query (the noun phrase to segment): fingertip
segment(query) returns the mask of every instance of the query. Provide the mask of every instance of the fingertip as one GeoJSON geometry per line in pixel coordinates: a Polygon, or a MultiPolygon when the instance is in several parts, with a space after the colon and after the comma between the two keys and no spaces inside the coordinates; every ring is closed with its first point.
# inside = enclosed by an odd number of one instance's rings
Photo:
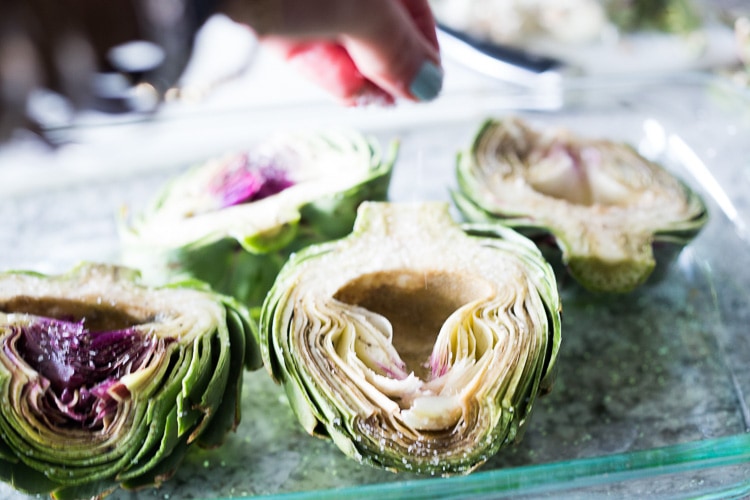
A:
{"type": "Polygon", "coordinates": [[[417,101],[430,101],[436,98],[440,93],[442,89],[444,77],[444,73],[441,67],[431,61],[424,61],[409,85],[409,92],[417,101]]]}

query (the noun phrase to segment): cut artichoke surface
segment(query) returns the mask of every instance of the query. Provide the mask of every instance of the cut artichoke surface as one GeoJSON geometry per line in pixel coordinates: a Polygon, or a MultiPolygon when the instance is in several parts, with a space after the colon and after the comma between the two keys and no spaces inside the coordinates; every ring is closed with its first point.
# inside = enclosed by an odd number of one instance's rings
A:
{"type": "Polygon", "coordinates": [[[342,237],[350,232],[358,204],[367,199],[381,200],[386,198],[396,151],[395,143],[387,158],[382,158],[377,142],[354,131],[328,130],[277,134],[257,143],[248,151],[219,158],[193,168],[166,186],[148,209],[122,227],[123,263],[140,270],[149,282],[160,283],[182,278],[194,277],[207,282],[218,291],[232,295],[251,307],[259,307],[275,276],[289,253],[308,244],[342,237]]]}
{"type": "Polygon", "coordinates": [[[580,138],[565,130],[536,130],[519,118],[512,117],[501,120],[488,120],[480,128],[469,150],[458,155],[457,170],[459,190],[453,193],[454,202],[467,219],[474,221],[498,221],[515,228],[541,242],[553,240],[562,252],[562,260],[573,277],[589,290],[608,292],[628,292],[645,282],[657,265],[664,265],[697,235],[709,217],[703,200],[679,179],[657,164],[644,158],[629,145],[606,140],[580,138]]]}
{"type": "Polygon", "coordinates": [[[65,275],[51,276],[25,272],[7,272],[0,275],[0,378],[2,403],[0,407],[0,478],[18,489],[30,493],[50,493],[56,498],[91,498],[118,487],[134,488],[160,483],[173,473],[190,445],[217,446],[239,421],[239,400],[243,368],[259,368],[261,362],[257,342],[246,311],[232,299],[215,294],[197,282],[161,288],[148,288],[138,284],[136,271],[116,266],[84,264],[65,275]]]}
{"type": "Polygon", "coordinates": [[[264,304],[261,319],[261,349],[268,369],[284,386],[301,425],[310,433],[330,437],[345,454],[362,462],[390,469],[436,474],[469,473],[500,449],[520,438],[537,395],[550,388],[560,340],[560,304],[553,272],[533,243],[512,230],[494,225],[463,228],[452,220],[446,203],[395,204],[368,202],[361,205],[353,233],[342,240],[310,246],[288,260],[264,304]]]}

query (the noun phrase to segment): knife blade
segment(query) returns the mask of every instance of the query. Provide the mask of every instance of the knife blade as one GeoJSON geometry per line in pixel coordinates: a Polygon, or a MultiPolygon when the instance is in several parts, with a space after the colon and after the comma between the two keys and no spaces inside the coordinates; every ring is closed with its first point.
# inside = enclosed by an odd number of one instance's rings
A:
{"type": "Polygon", "coordinates": [[[499,44],[473,36],[465,32],[450,27],[441,22],[437,26],[439,44],[443,53],[464,65],[474,70],[494,78],[524,86],[533,87],[555,85],[559,84],[563,74],[570,69],[561,61],[552,57],[532,53],[519,48],[499,44]]]}

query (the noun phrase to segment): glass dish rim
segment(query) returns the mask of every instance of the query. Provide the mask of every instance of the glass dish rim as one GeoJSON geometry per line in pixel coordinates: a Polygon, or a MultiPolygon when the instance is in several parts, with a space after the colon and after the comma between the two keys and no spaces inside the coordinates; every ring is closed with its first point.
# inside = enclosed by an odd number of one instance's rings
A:
{"type": "MultiPolygon", "coordinates": [[[[617,483],[633,479],[646,479],[684,472],[712,469],[746,463],[750,463],[750,432],[731,436],[688,442],[645,450],[639,450],[608,455],[475,472],[469,475],[440,478],[429,478],[362,485],[342,488],[255,496],[225,497],[235,499],[263,498],[296,500],[315,499],[375,498],[383,500],[394,498],[433,498],[437,495],[466,498],[483,495],[508,495],[514,493],[531,494],[554,490],[558,491],[617,483]]],[[[750,478],[742,482],[714,492],[720,499],[725,494],[734,493],[732,497],[750,492],[750,478]]]]}

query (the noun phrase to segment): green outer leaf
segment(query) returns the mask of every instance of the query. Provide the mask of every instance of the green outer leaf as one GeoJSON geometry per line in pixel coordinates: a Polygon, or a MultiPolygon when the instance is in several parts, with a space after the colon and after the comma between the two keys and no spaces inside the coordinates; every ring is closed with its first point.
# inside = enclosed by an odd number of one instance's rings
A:
{"type": "Polygon", "coordinates": [[[265,296],[266,290],[271,287],[276,274],[286,259],[285,251],[263,254],[251,253],[242,248],[235,238],[225,238],[214,241],[198,240],[184,247],[169,249],[161,249],[145,246],[141,248],[128,247],[126,259],[129,264],[138,267],[148,277],[150,282],[159,283],[181,282],[193,278],[207,283],[218,292],[232,296],[249,308],[260,306],[265,296]]]}
{"type": "Polygon", "coordinates": [[[226,326],[220,326],[220,330],[223,330],[221,337],[214,337],[210,339],[213,345],[211,348],[211,362],[215,370],[205,390],[199,392],[183,384],[183,390],[189,390],[198,396],[195,406],[205,415],[199,426],[194,429],[189,438],[191,440],[203,432],[203,430],[213,416],[214,408],[218,407],[224,398],[224,393],[227,383],[231,359],[229,353],[231,347],[226,326]]]}
{"type": "Polygon", "coordinates": [[[158,486],[174,474],[184,456],[189,450],[189,445],[184,438],[177,442],[171,454],[166,456],[160,461],[154,465],[154,467],[142,475],[123,482],[121,486],[127,489],[136,490],[144,487],[153,485],[158,486]]]}
{"type": "Polygon", "coordinates": [[[556,362],[562,338],[560,334],[562,328],[561,319],[562,304],[557,289],[557,281],[552,267],[547,263],[538,247],[530,240],[514,230],[494,223],[490,224],[473,223],[461,225],[468,235],[494,238],[498,240],[489,240],[494,244],[501,245],[516,253],[524,262],[527,267],[533,270],[532,275],[536,277],[534,284],[544,302],[550,320],[549,331],[552,343],[548,348],[548,352],[544,360],[545,366],[540,384],[543,390],[550,390],[556,374],[556,362]]]}
{"type": "Polygon", "coordinates": [[[186,364],[188,369],[181,379],[181,392],[176,402],[176,406],[178,417],[178,432],[181,436],[190,429],[197,431],[204,425],[203,418],[205,414],[199,405],[198,400],[200,396],[207,389],[212,377],[222,373],[224,366],[213,366],[214,360],[209,361],[212,356],[212,343],[217,334],[196,339],[192,349],[190,362],[186,364]]]}
{"type": "Polygon", "coordinates": [[[165,451],[169,452],[176,443],[176,438],[168,434],[167,429],[177,429],[177,402],[182,396],[182,380],[188,372],[189,364],[187,360],[191,359],[194,346],[190,346],[185,349],[174,349],[171,355],[171,362],[172,368],[164,377],[165,382],[158,394],[145,402],[147,410],[144,423],[148,424],[148,432],[138,452],[132,460],[132,467],[118,473],[117,478],[121,481],[126,480],[144,473],[153,466],[155,458],[165,451]]]}
{"type": "MultiPolygon", "coordinates": [[[[266,326],[272,323],[277,324],[284,324],[287,319],[277,316],[283,313],[278,310],[278,304],[289,294],[290,289],[284,286],[284,282],[289,275],[293,274],[295,268],[304,262],[318,257],[335,249],[338,242],[333,241],[310,246],[296,253],[292,254],[286,264],[282,269],[264,302],[260,319],[260,349],[264,364],[269,369],[273,379],[280,383],[289,372],[283,365],[275,364],[276,360],[271,354],[274,350],[273,343],[280,340],[275,336],[269,335],[266,326]]],[[[358,234],[356,230],[351,234],[358,234]]]]}
{"type": "Polygon", "coordinates": [[[374,145],[370,144],[371,160],[371,177],[367,181],[331,196],[312,201],[300,207],[301,221],[299,232],[298,241],[293,245],[292,250],[298,250],[311,244],[343,238],[349,234],[354,226],[358,206],[365,201],[386,201],[394,165],[398,154],[399,143],[395,141],[390,144],[390,148],[384,159],[381,159],[374,145]]]}
{"type": "Polygon", "coordinates": [[[91,498],[91,499],[104,496],[109,492],[117,488],[117,483],[110,483],[102,482],[100,483],[88,483],[72,486],[64,486],[53,491],[50,495],[53,500],[78,500],[86,498],[91,498]]]}
{"type": "MultiPolygon", "coordinates": [[[[281,331],[268,335],[266,340],[262,342],[265,365],[270,368],[272,376],[284,386],[290,405],[297,415],[304,429],[311,434],[325,436],[328,432],[318,424],[324,420],[323,413],[319,407],[317,400],[310,396],[308,389],[308,383],[301,376],[300,368],[297,364],[297,360],[286,342],[288,338],[287,332],[281,331]]],[[[274,324],[279,325],[285,325],[289,323],[288,311],[278,308],[278,304],[288,296],[290,289],[281,289],[280,295],[270,292],[266,302],[272,312],[274,324]]],[[[261,317],[261,325],[267,325],[265,318],[269,318],[264,307],[261,317]]],[[[265,330],[261,329],[262,338],[265,330]]]]}
{"type": "MultiPolygon", "coordinates": [[[[226,435],[230,430],[234,430],[240,421],[240,400],[242,389],[243,359],[243,351],[247,321],[243,321],[242,316],[237,310],[227,306],[228,329],[230,341],[229,352],[231,356],[227,383],[221,403],[216,406],[215,414],[198,438],[197,443],[203,447],[214,447],[222,444],[226,435]]],[[[255,356],[259,358],[259,352],[256,345],[255,356]]]]}
{"type": "Polygon", "coordinates": [[[131,480],[138,482],[141,477],[145,476],[151,478],[153,469],[161,462],[162,457],[168,457],[182,441],[186,443],[188,436],[179,433],[178,422],[179,417],[177,408],[173,406],[170,408],[165,408],[169,412],[165,415],[154,414],[159,423],[165,424],[157,426],[161,432],[153,437],[159,438],[153,441],[158,446],[152,449],[146,450],[148,454],[141,454],[137,456],[135,462],[139,465],[125,474],[118,475],[117,479],[127,488],[131,480]]]}

